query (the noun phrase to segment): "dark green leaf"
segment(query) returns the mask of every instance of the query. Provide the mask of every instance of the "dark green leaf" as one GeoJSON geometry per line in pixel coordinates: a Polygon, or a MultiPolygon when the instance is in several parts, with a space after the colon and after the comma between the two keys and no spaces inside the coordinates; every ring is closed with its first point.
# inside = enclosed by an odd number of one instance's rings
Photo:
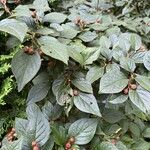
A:
{"type": "Polygon", "coordinates": [[[98,116],[101,117],[101,114],[96,100],[93,94],[79,93],[79,94],[78,96],[74,96],[74,103],[76,107],[80,110],[84,112],[93,114],[98,116]]]}
{"type": "Polygon", "coordinates": [[[21,50],[14,56],[14,58],[12,60],[12,68],[11,66],[12,70],[13,74],[14,74],[17,81],[18,87],[18,91],[21,91],[26,84],[36,75],[39,70],[41,66],[41,60],[39,55],[36,51],[36,53],[32,55],[29,55],[25,53],[21,50]]]}
{"type": "Polygon", "coordinates": [[[75,143],[79,145],[83,145],[89,143],[92,139],[96,131],[97,126],[97,122],[98,123],[96,119],[89,119],[89,118],[87,119],[86,118],[78,120],[72,124],[71,125],[69,129],[68,133],[70,136],[71,138],[71,136],[75,137],[75,141],[76,139],[75,143]]]}

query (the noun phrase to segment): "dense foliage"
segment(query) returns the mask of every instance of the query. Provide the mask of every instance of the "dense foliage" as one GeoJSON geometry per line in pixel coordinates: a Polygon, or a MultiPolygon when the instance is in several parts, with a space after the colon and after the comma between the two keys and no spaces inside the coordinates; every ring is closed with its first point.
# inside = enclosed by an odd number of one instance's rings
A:
{"type": "Polygon", "coordinates": [[[0,0],[0,46],[1,50],[0,63],[1,86],[0,95],[0,129],[1,137],[8,127],[12,127],[12,120],[15,120],[13,127],[9,130],[7,135],[3,137],[1,150],[150,150],[150,50],[150,5],[148,0],[36,0],[32,1],[10,0],[0,0]],[[26,113],[24,108],[26,106],[26,113]]]}

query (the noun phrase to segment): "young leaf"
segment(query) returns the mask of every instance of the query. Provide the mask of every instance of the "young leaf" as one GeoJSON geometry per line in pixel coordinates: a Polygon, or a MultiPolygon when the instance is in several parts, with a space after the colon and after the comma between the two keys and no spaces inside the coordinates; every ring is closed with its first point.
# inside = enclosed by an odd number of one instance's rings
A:
{"type": "Polygon", "coordinates": [[[119,104],[123,103],[128,99],[128,95],[124,95],[122,94],[118,96],[113,99],[110,100],[109,103],[114,104],[119,104]]]}
{"type": "Polygon", "coordinates": [[[128,80],[124,74],[118,70],[112,70],[102,76],[100,83],[99,93],[118,93],[122,91],[127,85],[128,84],[128,80]]]}
{"type": "Polygon", "coordinates": [[[138,90],[130,90],[129,93],[129,97],[133,104],[141,110],[142,112],[150,114],[150,103],[149,99],[150,95],[150,92],[149,92],[141,87],[139,85],[137,89],[138,90]]]}
{"type": "Polygon", "coordinates": [[[38,106],[37,105],[33,103],[34,104],[30,104],[27,108],[27,112],[29,123],[27,127],[27,132],[31,137],[29,138],[33,140],[31,141],[35,141],[41,146],[42,146],[46,143],[49,138],[49,136],[50,132],[51,132],[49,123],[48,121],[42,113],[38,106]]]}
{"type": "Polygon", "coordinates": [[[13,74],[14,74],[17,81],[18,87],[18,91],[20,92],[27,83],[36,75],[40,68],[41,64],[41,60],[39,54],[36,52],[35,54],[31,55],[26,54],[22,51],[21,50],[17,53],[16,54],[12,60],[12,64],[11,65],[13,66],[11,66],[13,74]]]}
{"type": "Polygon", "coordinates": [[[0,31],[6,32],[16,37],[22,42],[23,42],[25,36],[28,29],[27,25],[25,23],[18,21],[14,19],[2,19],[4,20],[0,21],[0,31]]]}
{"type": "Polygon", "coordinates": [[[143,76],[136,74],[135,80],[139,83],[142,87],[150,92],[150,78],[149,78],[145,76],[143,76]]]}
{"type": "Polygon", "coordinates": [[[93,94],[79,93],[79,94],[78,96],[74,96],[74,103],[76,107],[80,110],[84,112],[93,114],[98,116],[101,117],[101,114],[96,100],[93,94]]]}
{"type": "Polygon", "coordinates": [[[96,119],[89,119],[86,118],[78,120],[72,124],[71,125],[69,128],[69,129],[68,133],[70,137],[75,137],[75,143],[79,145],[83,145],[89,143],[92,139],[96,131],[97,125],[98,123],[96,119]]]}
{"type": "Polygon", "coordinates": [[[38,39],[38,42],[41,46],[41,48],[45,54],[51,57],[59,60],[65,63],[66,64],[68,64],[69,56],[66,45],[65,45],[61,43],[56,39],[52,37],[46,36],[44,36],[38,39]]]}

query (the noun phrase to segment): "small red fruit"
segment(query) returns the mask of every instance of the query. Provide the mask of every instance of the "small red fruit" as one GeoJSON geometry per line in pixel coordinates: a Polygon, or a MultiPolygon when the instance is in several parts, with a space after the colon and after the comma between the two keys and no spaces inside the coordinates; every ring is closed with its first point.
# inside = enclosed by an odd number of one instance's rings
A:
{"type": "Polygon", "coordinates": [[[75,143],[75,139],[76,138],[72,137],[69,139],[69,143],[74,144],[75,143]]]}
{"type": "Polygon", "coordinates": [[[111,142],[112,144],[116,145],[117,144],[117,140],[116,139],[112,139],[111,142]]]}
{"type": "Polygon", "coordinates": [[[32,142],[32,147],[35,147],[37,144],[37,142],[35,141],[32,142]]]}
{"type": "Polygon", "coordinates": [[[11,133],[15,134],[14,133],[16,132],[15,128],[12,128],[11,133]]]}
{"type": "Polygon", "coordinates": [[[137,89],[137,85],[135,84],[130,84],[130,88],[133,90],[136,90],[137,89]]]}
{"type": "Polygon", "coordinates": [[[33,150],[40,150],[38,146],[37,145],[33,147],[33,150]]]}
{"type": "Polygon", "coordinates": [[[71,148],[71,144],[70,143],[66,143],[65,148],[67,150],[69,150],[71,148]]]}
{"type": "Polygon", "coordinates": [[[78,96],[79,95],[79,91],[77,90],[73,90],[73,94],[74,96],[78,96]]]}
{"type": "Polygon", "coordinates": [[[126,87],[123,91],[123,92],[126,96],[129,92],[129,89],[127,88],[126,87]]]}

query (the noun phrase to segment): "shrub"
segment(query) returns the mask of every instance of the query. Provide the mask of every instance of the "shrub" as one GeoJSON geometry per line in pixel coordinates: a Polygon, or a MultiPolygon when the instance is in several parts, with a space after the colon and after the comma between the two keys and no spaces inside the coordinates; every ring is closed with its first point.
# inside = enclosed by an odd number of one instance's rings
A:
{"type": "Polygon", "coordinates": [[[2,142],[2,150],[31,150],[86,150],[118,150],[137,149],[150,150],[150,145],[148,142],[150,138],[150,128],[148,124],[150,117],[150,53],[149,48],[150,38],[150,13],[148,1],[134,0],[129,1],[123,0],[85,0],[65,1],[57,0],[53,1],[41,0],[34,0],[33,3],[24,1],[19,5],[19,1],[1,1],[1,12],[2,18],[0,22],[0,31],[9,33],[8,44],[19,49],[12,59],[11,68],[17,83],[18,92],[27,92],[29,90],[26,100],[26,118],[16,118],[14,126],[2,142]]]}

